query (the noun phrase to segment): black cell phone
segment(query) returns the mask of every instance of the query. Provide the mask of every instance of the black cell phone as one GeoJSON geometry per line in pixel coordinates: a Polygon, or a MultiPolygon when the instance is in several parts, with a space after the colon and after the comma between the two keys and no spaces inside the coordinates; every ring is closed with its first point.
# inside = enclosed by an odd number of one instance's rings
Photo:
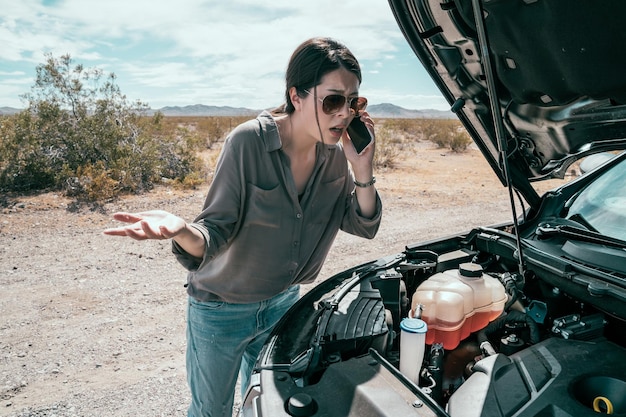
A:
{"type": "Polygon", "coordinates": [[[364,148],[371,142],[372,138],[370,133],[365,124],[361,121],[360,117],[355,117],[351,122],[347,129],[348,133],[357,153],[361,153],[364,148]]]}

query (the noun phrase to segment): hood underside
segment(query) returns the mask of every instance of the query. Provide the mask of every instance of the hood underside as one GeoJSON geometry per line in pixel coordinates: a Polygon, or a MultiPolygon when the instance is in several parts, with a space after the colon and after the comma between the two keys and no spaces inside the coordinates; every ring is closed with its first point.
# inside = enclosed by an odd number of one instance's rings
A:
{"type": "Polygon", "coordinates": [[[623,22],[626,11],[626,3],[622,0],[581,0],[574,3],[568,0],[389,0],[396,19],[408,42],[502,182],[516,188],[531,205],[538,203],[539,197],[529,183],[542,179],[563,178],[569,166],[578,159],[594,153],[626,149],[626,55],[621,52],[626,40],[626,27],[623,22]]]}

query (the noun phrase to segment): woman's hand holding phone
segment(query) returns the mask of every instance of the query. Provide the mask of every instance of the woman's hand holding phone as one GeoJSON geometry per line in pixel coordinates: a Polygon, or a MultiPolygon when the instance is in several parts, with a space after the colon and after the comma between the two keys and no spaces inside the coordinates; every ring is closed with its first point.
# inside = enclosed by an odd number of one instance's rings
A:
{"type": "Polygon", "coordinates": [[[372,140],[372,136],[369,130],[365,124],[361,119],[360,116],[356,116],[349,125],[347,129],[348,134],[353,145],[359,155],[363,150],[372,140]]]}

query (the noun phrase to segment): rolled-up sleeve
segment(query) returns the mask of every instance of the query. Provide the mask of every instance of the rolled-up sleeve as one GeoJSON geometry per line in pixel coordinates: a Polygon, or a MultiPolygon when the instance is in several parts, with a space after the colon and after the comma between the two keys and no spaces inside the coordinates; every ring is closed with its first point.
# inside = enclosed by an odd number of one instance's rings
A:
{"type": "Polygon", "coordinates": [[[374,216],[371,218],[363,217],[360,213],[360,209],[358,205],[358,201],[353,194],[347,201],[347,213],[341,226],[341,230],[354,235],[369,239],[373,239],[377,233],[382,219],[382,202],[377,191],[376,194],[376,210],[374,216]]]}

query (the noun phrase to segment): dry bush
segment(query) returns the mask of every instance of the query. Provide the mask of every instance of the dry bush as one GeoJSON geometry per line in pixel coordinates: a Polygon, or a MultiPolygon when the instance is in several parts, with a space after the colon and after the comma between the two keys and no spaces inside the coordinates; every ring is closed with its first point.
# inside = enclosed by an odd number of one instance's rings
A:
{"type": "Polygon", "coordinates": [[[463,129],[457,129],[457,131],[451,134],[449,145],[450,149],[454,152],[462,152],[466,151],[469,146],[472,142],[472,140],[468,133],[463,129]]]}
{"type": "Polygon", "coordinates": [[[392,168],[395,166],[395,162],[401,151],[397,132],[390,128],[387,124],[383,123],[384,124],[377,124],[375,128],[376,136],[376,150],[373,163],[374,163],[374,168],[392,168]]]}
{"type": "Polygon", "coordinates": [[[465,151],[472,141],[468,134],[457,119],[422,119],[420,123],[422,138],[432,142],[441,148],[447,148],[454,152],[461,152],[465,151]]]}
{"type": "Polygon", "coordinates": [[[147,105],[138,101],[131,104],[121,92],[112,73],[106,76],[100,69],[89,69],[80,64],[75,64],[68,54],[58,58],[46,53],[46,62],[36,67],[36,79],[30,93],[23,95],[28,101],[28,108],[0,122],[0,191],[22,193],[54,190],[62,192],[80,202],[96,202],[109,200],[123,193],[139,193],[150,189],[164,177],[187,184],[203,170],[197,157],[201,140],[185,131],[174,130],[162,125],[163,117],[160,113],[146,118],[147,105]]]}
{"type": "MultiPolygon", "coordinates": [[[[423,140],[429,140],[448,147],[455,152],[460,152],[466,149],[471,140],[458,121],[445,119],[381,119],[376,121],[376,152],[374,162],[375,168],[393,168],[402,152],[411,148],[414,143],[423,140]],[[438,143],[440,137],[445,139],[438,143]]],[[[187,184],[178,182],[172,182],[178,186],[194,187],[210,178],[210,172],[214,166],[219,148],[214,145],[222,143],[228,133],[236,126],[251,118],[247,116],[236,117],[202,116],[190,117],[171,116],[164,118],[164,125],[166,129],[178,129],[179,137],[183,131],[183,136],[192,137],[196,140],[205,143],[207,149],[213,149],[213,152],[203,152],[201,158],[204,162],[205,175],[198,175],[190,174],[187,184]]]]}
{"type": "Polygon", "coordinates": [[[164,121],[165,128],[171,131],[182,128],[197,135],[200,139],[204,141],[207,149],[209,149],[216,143],[223,140],[227,134],[231,131],[238,125],[251,118],[248,116],[167,116],[164,121]]]}
{"type": "Polygon", "coordinates": [[[393,131],[400,132],[408,139],[412,141],[418,138],[422,135],[422,130],[423,119],[413,119],[400,118],[396,119],[387,119],[383,120],[384,125],[388,128],[393,131]]]}
{"type": "MultiPolygon", "coordinates": [[[[31,112],[12,117],[0,118],[0,157],[0,170],[6,174],[10,172],[11,159],[6,157],[20,155],[12,160],[19,161],[22,179],[32,190],[40,180],[45,185],[61,180],[67,194],[80,200],[95,201],[110,200],[123,193],[139,193],[149,189],[156,183],[165,183],[177,188],[195,188],[201,184],[210,183],[218,152],[223,140],[236,126],[249,119],[249,116],[233,117],[208,116],[202,117],[164,116],[158,113],[151,117],[138,117],[128,123],[112,127],[109,134],[99,134],[99,138],[107,138],[106,142],[95,144],[101,152],[77,165],[73,165],[54,157],[63,154],[55,151],[55,145],[52,127],[59,127],[60,113],[47,113],[35,117],[31,112]],[[43,137],[48,138],[49,146],[43,149],[38,141],[43,137]],[[42,119],[55,122],[41,124],[42,119]],[[38,130],[40,134],[34,135],[32,130],[38,130]],[[136,130],[120,130],[129,127],[136,130]]],[[[457,120],[425,119],[382,119],[376,121],[376,153],[374,161],[375,167],[392,169],[403,152],[410,151],[414,143],[424,140],[432,141],[441,147],[448,147],[455,152],[463,152],[472,141],[457,120]]],[[[100,124],[112,126],[107,119],[89,119],[91,131],[103,132],[100,124]]],[[[40,110],[56,110],[41,105],[40,110]]]]}

